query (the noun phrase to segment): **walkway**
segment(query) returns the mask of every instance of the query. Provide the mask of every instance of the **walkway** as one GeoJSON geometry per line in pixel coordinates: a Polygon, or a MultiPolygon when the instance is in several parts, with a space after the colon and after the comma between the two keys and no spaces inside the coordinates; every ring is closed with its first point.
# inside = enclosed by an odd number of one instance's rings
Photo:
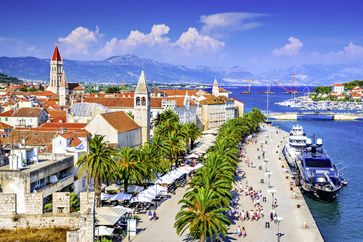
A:
{"type": "MultiPolygon", "coordinates": [[[[257,221],[240,221],[236,220],[236,224],[231,226],[229,232],[230,237],[236,232],[236,227],[239,225],[246,228],[247,234],[247,238],[239,238],[234,234],[233,237],[242,241],[261,241],[265,242],[272,241],[277,241],[277,232],[278,228],[277,224],[272,223],[269,229],[265,229],[265,222],[270,220],[270,211],[272,208],[272,194],[267,192],[268,186],[268,177],[265,176],[266,168],[262,154],[261,143],[263,143],[263,150],[266,151],[265,156],[268,160],[267,165],[267,170],[271,172],[270,185],[276,192],[273,197],[277,199],[278,208],[274,211],[283,219],[280,224],[280,232],[284,234],[280,241],[294,241],[298,242],[303,241],[314,241],[319,242],[323,240],[312,216],[299,189],[296,186],[291,192],[290,188],[291,176],[287,171],[287,162],[283,159],[279,160],[280,148],[281,142],[285,143],[287,133],[270,126],[266,126],[257,138],[257,144],[250,143],[245,146],[246,150],[246,154],[250,162],[254,165],[249,167],[246,162],[239,162],[239,168],[245,172],[247,178],[242,183],[244,189],[247,180],[249,186],[252,186],[254,190],[262,190],[262,193],[267,199],[266,203],[261,201],[264,211],[265,217],[257,221]],[[261,183],[261,179],[264,179],[264,183],[261,183]],[[298,203],[301,207],[297,208],[298,203]],[[267,144],[264,143],[267,139],[267,144]]],[[[251,198],[244,195],[240,195],[239,210],[255,210],[251,198]]]]}

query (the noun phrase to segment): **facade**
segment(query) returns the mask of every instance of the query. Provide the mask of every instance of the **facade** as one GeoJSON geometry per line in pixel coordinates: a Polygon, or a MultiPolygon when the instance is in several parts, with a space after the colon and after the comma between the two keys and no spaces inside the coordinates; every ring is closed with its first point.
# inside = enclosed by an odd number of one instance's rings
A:
{"type": "Polygon", "coordinates": [[[139,146],[142,142],[142,130],[140,126],[126,114],[121,111],[116,112],[111,112],[99,114],[94,117],[86,126],[86,130],[93,135],[97,134],[105,136],[104,139],[114,146],[119,147],[134,147],[139,146]]]}
{"type": "Polygon", "coordinates": [[[333,85],[333,89],[332,91],[338,94],[342,94],[344,91],[344,85],[342,84],[335,84],[333,85]]]}
{"type": "Polygon", "coordinates": [[[72,156],[46,156],[38,154],[38,149],[35,147],[25,147],[19,146],[11,148],[9,158],[9,164],[0,168],[0,183],[3,193],[15,193],[17,198],[17,208],[20,214],[25,212],[25,193],[41,193],[45,199],[55,192],[71,189],[74,179],[73,169],[74,161],[72,156]]]}
{"type": "Polygon", "coordinates": [[[3,122],[13,126],[16,127],[37,127],[48,120],[48,114],[44,108],[38,108],[32,107],[34,108],[20,108],[14,111],[11,116],[5,118],[3,122]]]}

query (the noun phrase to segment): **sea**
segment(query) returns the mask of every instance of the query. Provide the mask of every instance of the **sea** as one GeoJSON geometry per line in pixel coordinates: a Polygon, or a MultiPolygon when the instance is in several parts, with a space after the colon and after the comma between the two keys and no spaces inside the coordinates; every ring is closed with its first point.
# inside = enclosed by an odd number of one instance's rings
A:
{"type": "MultiPolygon", "coordinates": [[[[285,131],[289,132],[295,123],[301,124],[309,137],[315,134],[317,138],[322,138],[325,150],[333,161],[342,169],[348,182],[347,186],[342,188],[337,200],[330,202],[323,202],[317,201],[309,197],[304,197],[325,241],[330,242],[353,241],[363,241],[363,121],[337,121],[307,118],[295,121],[273,121],[273,125],[277,126],[285,131]]],[[[267,91],[266,87],[262,86],[251,87],[251,94],[241,94],[242,91],[247,91],[248,87],[233,87],[225,86],[224,88],[231,92],[230,97],[236,98],[245,104],[245,111],[247,112],[256,107],[266,112],[267,95],[260,93],[267,91]]],[[[293,87],[272,86],[270,91],[275,93],[269,95],[269,112],[283,112],[296,111],[296,109],[278,105],[276,103],[292,98],[291,94],[284,94],[293,87]]],[[[308,91],[313,91],[313,87],[294,87],[301,93],[297,95],[307,95],[308,91]]],[[[289,231],[281,231],[287,233],[289,231]]]]}

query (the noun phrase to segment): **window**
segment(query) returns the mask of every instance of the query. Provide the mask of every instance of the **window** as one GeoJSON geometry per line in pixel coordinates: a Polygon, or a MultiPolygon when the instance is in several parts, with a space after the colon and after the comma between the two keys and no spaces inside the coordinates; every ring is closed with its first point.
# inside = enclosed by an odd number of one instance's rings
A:
{"type": "Polygon", "coordinates": [[[140,106],[140,97],[136,97],[136,106],[140,106]]]}
{"type": "Polygon", "coordinates": [[[142,97],[142,105],[145,106],[146,104],[146,98],[144,97],[142,97]]]}

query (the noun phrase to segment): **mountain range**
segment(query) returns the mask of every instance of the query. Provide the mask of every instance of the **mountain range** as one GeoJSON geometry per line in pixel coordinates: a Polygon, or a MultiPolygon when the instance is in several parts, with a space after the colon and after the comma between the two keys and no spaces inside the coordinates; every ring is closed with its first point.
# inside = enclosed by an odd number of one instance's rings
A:
{"type": "MultiPolygon", "coordinates": [[[[225,85],[241,85],[246,84],[246,80],[251,79],[255,80],[254,85],[262,84],[267,80],[278,85],[286,85],[290,84],[299,85],[329,85],[336,82],[344,82],[359,79],[363,79],[363,63],[347,64],[336,64],[332,65],[314,64],[293,66],[283,69],[277,69],[260,73],[254,73],[237,66],[229,68],[225,68],[201,66],[190,66],[176,65],[158,62],[150,59],[141,58],[134,55],[124,55],[120,56],[115,56],[104,60],[90,61],[63,60],[64,67],[67,77],[70,82],[85,82],[89,83],[100,82],[120,83],[124,81],[127,83],[136,83],[141,70],[145,71],[148,80],[152,82],[165,83],[192,83],[211,84],[215,78],[225,85]],[[292,81],[292,73],[294,73],[296,78],[292,81]]],[[[26,80],[49,80],[49,59],[42,59],[34,57],[0,57],[0,72],[26,80]]]]}

